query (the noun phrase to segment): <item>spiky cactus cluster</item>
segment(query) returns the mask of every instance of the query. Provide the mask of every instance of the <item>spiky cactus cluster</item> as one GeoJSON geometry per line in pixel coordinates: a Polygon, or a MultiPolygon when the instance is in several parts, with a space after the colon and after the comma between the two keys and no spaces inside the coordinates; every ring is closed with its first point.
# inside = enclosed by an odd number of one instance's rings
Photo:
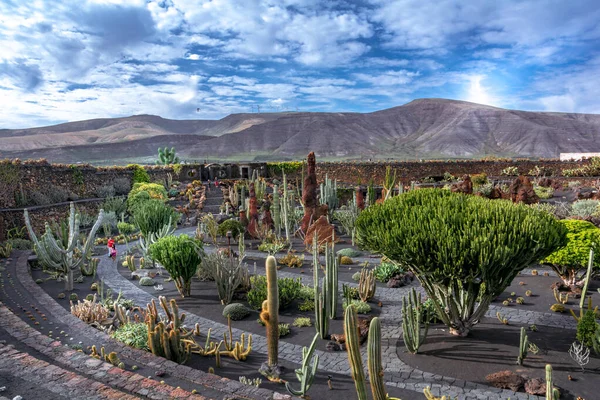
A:
{"type": "MultiPolygon", "coordinates": [[[[185,313],[179,314],[179,310],[175,299],[171,299],[169,304],[164,296],[160,296],[159,299],[160,304],[166,316],[166,320],[162,319],[159,314],[154,299],[148,305],[146,311],[146,324],[148,328],[148,346],[153,354],[163,357],[180,364],[185,363],[189,358],[193,344],[184,340],[192,335],[195,331],[187,331],[182,325],[185,318],[185,313]]],[[[199,331],[198,325],[194,330],[199,331]]]]}
{"type": "Polygon", "coordinates": [[[376,290],[376,280],[374,276],[374,271],[363,268],[360,274],[359,285],[359,294],[360,298],[363,302],[367,302],[369,300],[374,297],[376,290]]]}
{"type": "Polygon", "coordinates": [[[407,297],[402,298],[402,302],[403,338],[405,346],[410,353],[415,354],[417,353],[420,346],[422,344],[426,337],[429,325],[428,316],[426,319],[422,311],[424,306],[421,300],[421,293],[417,294],[416,290],[413,288],[407,297]],[[425,325],[422,330],[421,325],[425,325]]]}
{"type": "Polygon", "coordinates": [[[156,165],[164,165],[177,164],[180,162],[179,158],[175,154],[175,147],[169,148],[165,146],[164,148],[158,148],[158,160],[156,160],[156,165]]]}
{"type": "Polygon", "coordinates": [[[98,217],[89,234],[84,244],[79,243],[80,227],[80,216],[76,213],[74,203],[71,202],[68,223],[68,234],[64,235],[63,240],[55,238],[54,234],[48,223],[45,224],[45,233],[38,239],[32,227],[27,208],[24,212],[24,218],[29,235],[34,244],[34,249],[40,262],[45,268],[59,273],[65,280],[65,290],[69,291],[73,290],[73,270],[81,268],[89,254],[97,231],[101,226],[104,214],[102,208],[99,212],[98,217]]]}

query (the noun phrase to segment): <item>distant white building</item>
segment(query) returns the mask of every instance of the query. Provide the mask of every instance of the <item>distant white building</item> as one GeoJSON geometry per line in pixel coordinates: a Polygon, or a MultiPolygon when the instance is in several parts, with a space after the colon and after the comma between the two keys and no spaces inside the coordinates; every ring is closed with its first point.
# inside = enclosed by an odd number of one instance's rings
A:
{"type": "Polygon", "coordinates": [[[600,157],[600,153],[596,152],[598,153],[560,153],[560,161],[576,160],[580,160],[585,158],[600,157]]]}

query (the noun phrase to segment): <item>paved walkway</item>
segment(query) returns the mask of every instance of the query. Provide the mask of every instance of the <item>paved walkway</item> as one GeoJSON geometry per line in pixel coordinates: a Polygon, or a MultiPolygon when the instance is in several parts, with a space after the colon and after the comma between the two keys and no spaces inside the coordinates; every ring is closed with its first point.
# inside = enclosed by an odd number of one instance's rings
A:
{"type": "MultiPolygon", "coordinates": [[[[402,337],[401,324],[401,299],[414,287],[421,287],[417,283],[401,288],[378,288],[376,296],[386,303],[380,316],[382,323],[382,350],[386,384],[422,393],[423,389],[429,386],[434,395],[444,395],[466,399],[534,399],[542,399],[540,397],[498,389],[488,386],[425,372],[403,363],[396,355],[397,342],[402,337]]],[[[117,266],[106,259],[102,259],[98,267],[98,276],[103,279],[106,285],[116,291],[122,291],[124,297],[131,299],[137,304],[146,304],[156,297],[146,292],[124,277],[117,270],[117,266]]],[[[487,314],[495,317],[497,307],[513,322],[571,328],[573,324],[569,318],[554,315],[494,306],[487,314]]],[[[319,371],[350,375],[346,352],[325,352],[317,350],[320,360],[319,371]]],[[[299,364],[301,363],[302,346],[280,340],[279,345],[281,358],[287,361],[299,364]]],[[[181,310],[188,315],[186,321],[192,324],[198,323],[202,326],[210,326],[214,335],[220,336],[228,327],[224,324],[201,317],[187,310],[181,310]]],[[[266,338],[261,335],[253,334],[253,351],[266,354],[266,338]]],[[[301,275],[282,271],[278,271],[279,276],[301,278],[304,283],[312,285],[312,275],[301,275]]],[[[248,256],[265,257],[264,253],[253,251],[247,251],[248,256]]],[[[193,234],[193,228],[178,230],[177,234],[193,234]]],[[[340,290],[343,283],[356,287],[356,282],[340,282],[340,290]]],[[[244,331],[233,329],[234,336],[238,336],[244,331]]],[[[366,345],[362,351],[366,367],[366,345]]],[[[215,251],[209,247],[205,251],[215,251]]]]}

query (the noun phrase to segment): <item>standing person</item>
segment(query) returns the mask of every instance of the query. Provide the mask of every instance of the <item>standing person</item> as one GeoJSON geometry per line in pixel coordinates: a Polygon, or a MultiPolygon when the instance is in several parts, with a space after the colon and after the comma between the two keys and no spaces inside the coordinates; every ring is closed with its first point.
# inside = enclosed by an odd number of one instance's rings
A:
{"type": "Polygon", "coordinates": [[[112,253],[112,249],[115,245],[115,242],[113,238],[109,238],[107,242],[108,255],[110,258],[112,253]]]}
{"type": "Polygon", "coordinates": [[[215,188],[218,188],[219,184],[218,180],[215,176],[215,188]]]}

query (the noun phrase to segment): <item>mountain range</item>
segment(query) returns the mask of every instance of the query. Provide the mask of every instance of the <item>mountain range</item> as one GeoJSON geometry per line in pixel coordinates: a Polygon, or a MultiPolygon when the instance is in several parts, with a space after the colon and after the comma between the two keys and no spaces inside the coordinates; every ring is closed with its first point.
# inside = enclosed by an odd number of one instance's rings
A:
{"type": "Polygon", "coordinates": [[[519,111],[448,99],[419,99],[401,106],[370,113],[342,113],[296,112],[232,114],[219,120],[171,120],[152,115],[138,115],[120,118],[106,118],[64,123],[52,126],[24,129],[0,129],[0,158],[45,158],[52,162],[109,164],[131,162],[154,162],[158,147],[174,147],[182,160],[260,161],[300,159],[313,150],[320,159],[407,159],[478,158],[488,156],[557,158],[561,152],[600,152],[600,114],[587,114],[519,111]]]}

